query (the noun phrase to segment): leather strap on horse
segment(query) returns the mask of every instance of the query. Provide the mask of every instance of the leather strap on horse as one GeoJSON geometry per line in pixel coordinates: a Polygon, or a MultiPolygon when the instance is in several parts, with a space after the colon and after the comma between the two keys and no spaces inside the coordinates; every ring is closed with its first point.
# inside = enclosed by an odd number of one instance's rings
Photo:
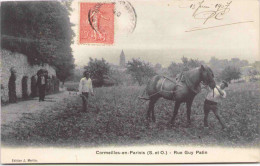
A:
{"type": "Polygon", "coordinates": [[[163,86],[166,79],[170,80],[171,81],[177,85],[174,86],[183,86],[179,84],[175,81],[174,81],[171,79],[165,76],[164,75],[164,79],[161,86],[161,90],[158,92],[166,92],[173,93],[177,91],[175,90],[174,92],[173,90],[171,91],[163,90],[163,86]]]}
{"type": "Polygon", "coordinates": [[[161,85],[160,91],[157,92],[149,96],[148,97],[148,98],[140,96],[138,98],[146,100],[150,100],[150,98],[160,93],[160,92],[164,92],[173,93],[177,92],[179,90],[171,91],[163,90],[163,86],[166,79],[170,80],[171,82],[176,83],[176,86],[183,86],[179,84],[175,81],[174,81],[166,76],[164,76],[163,75],[164,79],[161,85]]]}
{"type": "Polygon", "coordinates": [[[171,78],[168,77],[164,75],[163,77],[166,78],[172,82],[176,83],[176,81],[171,79],[171,78]]]}
{"type": "Polygon", "coordinates": [[[161,86],[161,90],[159,91],[163,91],[163,85],[166,79],[165,76],[161,86]]]}

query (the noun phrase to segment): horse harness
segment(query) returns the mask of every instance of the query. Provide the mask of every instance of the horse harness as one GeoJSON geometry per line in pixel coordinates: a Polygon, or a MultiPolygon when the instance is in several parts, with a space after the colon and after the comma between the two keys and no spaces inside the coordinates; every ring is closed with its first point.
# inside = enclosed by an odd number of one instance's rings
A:
{"type": "MultiPolygon", "coordinates": [[[[160,91],[157,92],[149,96],[148,97],[150,98],[160,93],[161,92],[163,92],[172,93],[172,94],[180,90],[171,90],[173,91],[164,90],[163,87],[165,80],[167,79],[172,82],[176,84],[176,88],[177,86],[181,86],[182,87],[183,85],[179,83],[181,82],[185,82],[189,89],[193,91],[193,92],[197,94],[198,92],[199,94],[200,90],[197,90],[193,88],[188,85],[189,79],[188,81],[184,74],[182,74],[179,80],[180,81],[175,81],[170,78],[166,76],[162,76],[164,77],[163,81],[161,85],[160,91]]],[[[214,95],[214,90],[213,92],[213,97],[214,95]]]]}
{"type": "Polygon", "coordinates": [[[157,92],[149,96],[149,98],[150,98],[160,93],[161,92],[163,92],[172,93],[172,94],[178,91],[179,90],[177,90],[173,91],[175,90],[170,91],[166,90],[163,90],[163,86],[166,79],[170,80],[171,82],[176,83],[176,86],[181,86],[183,85],[179,84],[179,82],[174,81],[166,76],[162,76],[164,77],[163,81],[161,85],[160,91],[157,92]]]}

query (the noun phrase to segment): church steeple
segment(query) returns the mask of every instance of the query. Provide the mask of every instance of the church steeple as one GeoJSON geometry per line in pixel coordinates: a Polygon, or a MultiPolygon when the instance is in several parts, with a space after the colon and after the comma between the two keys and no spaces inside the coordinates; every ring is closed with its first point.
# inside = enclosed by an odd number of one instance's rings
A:
{"type": "Polygon", "coordinates": [[[120,65],[121,67],[125,67],[125,55],[123,50],[122,49],[120,56],[120,65]]]}

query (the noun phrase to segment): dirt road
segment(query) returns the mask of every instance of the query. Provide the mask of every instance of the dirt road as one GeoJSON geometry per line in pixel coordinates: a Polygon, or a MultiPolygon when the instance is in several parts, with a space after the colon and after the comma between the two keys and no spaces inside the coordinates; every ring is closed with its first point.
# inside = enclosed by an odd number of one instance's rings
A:
{"type": "Polygon", "coordinates": [[[44,102],[40,102],[38,101],[38,97],[30,100],[18,102],[18,103],[11,104],[4,106],[1,107],[1,125],[7,125],[12,122],[17,121],[25,114],[35,114],[39,113],[46,108],[54,106],[56,104],[66,98],[72,97],[72,96],[68,94],[70,93],[65,91],[57,94],[47,95],[44,102]]]}

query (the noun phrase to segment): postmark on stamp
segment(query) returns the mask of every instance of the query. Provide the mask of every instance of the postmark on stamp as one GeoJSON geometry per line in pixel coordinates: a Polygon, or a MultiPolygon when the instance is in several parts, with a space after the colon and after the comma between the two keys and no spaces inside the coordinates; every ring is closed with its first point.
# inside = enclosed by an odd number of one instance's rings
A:
{"type": "Polygon", "coordinates": [[[80,5],[80,18],[79,43],[82,44],[113,44],[114,42],[114,3],[95,3],[81,2],[80,5]]]}
{"type": "Polygon", "coordinates": [[[115,8],[114,12],[117,25],[117,32],[120,33],[126,34],[131,33],[133,33],[136,27],[137,21],[137,15],[135,10],[131,3],[127,1],[120,0],[115,2],[115,8]]]}

